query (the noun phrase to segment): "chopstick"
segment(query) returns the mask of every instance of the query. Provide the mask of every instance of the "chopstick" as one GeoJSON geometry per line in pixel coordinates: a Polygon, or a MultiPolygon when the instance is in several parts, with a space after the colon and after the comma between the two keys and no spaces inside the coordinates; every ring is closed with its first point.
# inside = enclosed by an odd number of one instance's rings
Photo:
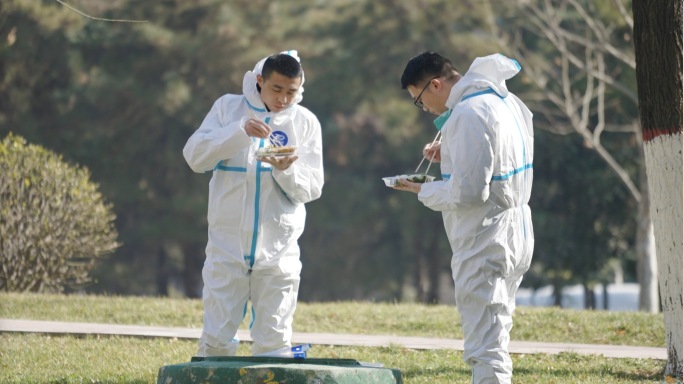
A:
{"type": "Polygon", "coordinates": [[[271,132],[271,134],[269,134],[269,141],[274,145],[279,147],[283,146],[283,145],[277,137],[271,132]]]}
{"type": "MultiPolygon", "coordinates": [[[[438,131],[437,135],[435,137],[432,142],[431,146],[433,146],[437,141],[439,137],[439,142],[441,142],[441,131],[438,131]]],[[[414,173],[418,173],[419,170],[423,162],[426,158],[424,155],[414,173]]],[[[433,161],[436,154],[436,152],[434,152],[431,159],[430,160],[428,167],[425,173],[427,174],[427,170],[428,171],[430,166],[433,161]]]]}
{"type": "MultiPolygon", "coordinates": [[[[274,135],[272,129],[271,132],[268,137],[270,142],[275,146],[279,147],[283,146],[279,139],[275,136],[274,135]]],[[[258,120],[260,120],[256,115],[250,108],[249,110],[249,114],[251,118],[258,120]]]]}
{"type": "MultiPolygon", "coordinates": [[[[425,172],[426,176],[428,174],[431,164],[432,164],[436,154],[436,151],[434,151],[432,156],[425,172]]],[[[440,136],[439,143],[441,143],[441,138],[440,136]]],[[[434,141],[433,144],[434,146],[434,141]]]]}

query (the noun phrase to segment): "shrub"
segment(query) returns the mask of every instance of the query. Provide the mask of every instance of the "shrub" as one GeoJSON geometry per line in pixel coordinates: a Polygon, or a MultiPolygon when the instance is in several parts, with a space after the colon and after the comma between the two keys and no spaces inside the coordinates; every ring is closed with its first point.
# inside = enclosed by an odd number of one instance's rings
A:
{"type": "Polygon", "coordinates": [[[87,168],[66,164],[61,156],[39,146],[27,144],[26,140],[10,133],[0,144],[0,250],[1,254],[0,291],[63,292],[65,288],[77,288],[91,282],[90,271],[96,266],[98,259],[119,247],[111,206],[104,203],[97,185],[89,181],[90,174],[87,168]]]}

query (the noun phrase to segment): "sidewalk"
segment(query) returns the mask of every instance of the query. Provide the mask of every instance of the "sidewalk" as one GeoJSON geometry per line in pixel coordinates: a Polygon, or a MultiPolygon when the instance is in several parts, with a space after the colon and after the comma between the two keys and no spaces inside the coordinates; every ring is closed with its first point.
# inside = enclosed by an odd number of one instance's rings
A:
{"type": "MultiPolygon", "coordinates": [[[[198,339],[201,333],[201,328],[182,328],[126,325],[25,320],[11,319],[0,319],[0,332],[48,333],[55,334],[115,335],[143,337],[162,337],[184,339],[198,339]]],[[[302,333],[294,332],[292,342],[298,344],[309,343],[315,345],[358,346],[378,347],[397,346],[414,349],[447,349],[463,351],[463,340],[381,335],[363,335],[320,333],[302,333]]],[[[509,352],[516,354],[534,354],[538,353],[555,354],[563,352],[570,352],[585,355],[600,355],[612,358],[643,358],[667,360],[667,348],[646,347],[615,345],[602,345],[516,341],[510,341],[509,352]]],[[[247,330],[238,330],[238,337],[244,341],[252,341],[247,330]]]]}

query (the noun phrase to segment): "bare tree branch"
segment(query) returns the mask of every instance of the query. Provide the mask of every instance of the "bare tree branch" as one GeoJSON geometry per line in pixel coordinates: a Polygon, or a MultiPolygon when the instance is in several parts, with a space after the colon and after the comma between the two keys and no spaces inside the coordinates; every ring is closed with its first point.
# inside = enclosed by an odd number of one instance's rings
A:
{"type": "Polygon", "coordinates": [[[577,132],[584,140],[585,145],[595,150],[623,183],[637,202],[641,201],[641,193],[626,170],[602,144],[602,134],[607,131],[638,134],[635,124],[617,125],[608,125],[606,92],[608,86],[637,103],[637,94],[607,72],[606,57],[614,58],[634,69],[634,58],[616,48],[610,41],[613,28],[602,24],[600,19],[592,18],[579,0],[543,0],[533,1],[519,0],[516,5],[528,16],[522,26],[514,32],[506,33],[499,30],[493,16],[489,19],[493,34],[507,51],[516,54],[515,58],[526,68],[525,74],[540,90],[533,93],[533,110],[549,121],[546,129],[556,134],[565,135],[577,132]],[[554,47],[557,58],[550,60],[548,52],[536,53],[525,48],[523,33],[531,34],[549,42],[554,47]],[[583,26],[583,35],[568,31],[566,16],[572,11],[581,17],[573,20],[583,26]]]}
{"type": "Polygon", "coordinates": [[[577,10],[594,33],[594,34],[598,39],[600,44],[596,44],[596,48],[600,49],[604,49],[616,58],[621,60],[632,68],[636,68],[635,58],[628,56],[614,46],[609,42],[608,33],[606,33],[606,28],[602,25],[598,25],[596,18],[590,16],[586,10],[575,0],[569,0],[577,10]]]}
{"type": "MultiPolygon", "coordinates": [[[[625,54],[608,42],[608,39],[603,32],[599,32],[600,28],[596,27],[591,30],[598,31],[593,34],[600,39],[599,43],[595,43],[588,39],[584,38],[572,33],[561,27],[557,15],[563,13],[566,8],[564,1],[563,7],[553,6],[546,1],[545,9],[541,10],[536,4],[528,3],[526,5],[535,17],[528,19],[535,28],[526,28],[527,31],[539,36],[543,36],[553,44],[557,46],[560,44],[560,39],[565,39],[569,41],[594,50],[603,50],[608,53],[617,58],[632,68],[635,68],[635,59],[625,54]]],[[[593,73],[593,75],[598,77],[628,97],[636,104],[637,102],[637,96],[636,92],[630,90],[622,84],[606,74],[593,73]]],[[[586,67],[583,60],[566,50],[564,53],[568,55],[569,61],[578,68],[588,71],[592,69],[586,67]]],[[[596,25],[596,21],[574,0],[570,0],[580,8],[579,12],[583,15],[584,20],[588,24],[596,25]]]]}
{"type": "Polygon", "coordinates": [[[625,8],[623,3],[619,0],[613,0],[613,2],[623,17],[626,23],[628,24],[630,31],[633,31],[634,27],[634,23],[633,19],[629,13],[625,8]]]}
{"type": "MultiPolygon", "coordinates": [[[[598,119],[593,134],[595,142],[599,142],[601,133],[604,131],[606,123],[605,118],[605,92],[606,86],[604,82],[600,81],[599,80],[597,90],[598,95],[597,102],[598,102],[597,109],[598,119]]],[[[597,60],[598,72],[601,73],[605,72],[605,63],[604,58],[602,53],[598,52],[597,55],[597,60]]]]}
{"type": "Polygon", "coordinates": [[[144,20],[137,20],[115,19],[110,19],[94,17],[87,14],[67,4],[61,0],[54,0],[71,10],[85,17],[90,19],[99,21],[116,22],[140,23],[145,23],[148,21],[144,20]]]}

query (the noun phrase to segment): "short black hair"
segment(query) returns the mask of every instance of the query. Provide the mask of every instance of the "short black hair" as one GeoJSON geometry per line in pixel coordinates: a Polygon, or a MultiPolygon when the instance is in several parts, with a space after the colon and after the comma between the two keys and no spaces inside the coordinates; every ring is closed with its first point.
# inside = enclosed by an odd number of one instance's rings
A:
{"type": "Polygon", "coordinates": [[[262,75],[264,79],[268,79],[273,72],[276,72],[289,78],[294,79],[302,76],[302,68],[298,60],[288,54],[280,53],[269,56],[264,62],[262,70],[262,75]]]}
{"type": "Polygon", "coordinates": [[[401,88],[406,90],[409,85],[416,86],[421,83],[435,77],[451,77],[453,72],[457,72],[456,68],[450,60],[435,52],[429,51],[425,51],[411,58],[408,62],[401,77],[401,88]]]}

